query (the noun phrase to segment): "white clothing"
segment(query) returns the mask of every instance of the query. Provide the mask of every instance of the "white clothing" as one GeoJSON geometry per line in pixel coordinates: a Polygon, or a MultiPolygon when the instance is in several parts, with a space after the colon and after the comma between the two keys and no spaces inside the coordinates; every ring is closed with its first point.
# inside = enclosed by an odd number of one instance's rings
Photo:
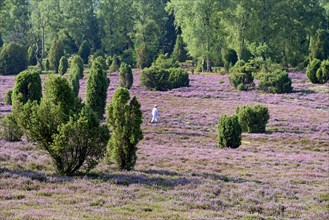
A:
{"type": "Polygon", "coordinates": [[[158,112],[157,108],[155,106],[152,110],[152,118],[151,123],[156,122],[157,123],[158,122],[157,118],[159,113],[158,112]]]}

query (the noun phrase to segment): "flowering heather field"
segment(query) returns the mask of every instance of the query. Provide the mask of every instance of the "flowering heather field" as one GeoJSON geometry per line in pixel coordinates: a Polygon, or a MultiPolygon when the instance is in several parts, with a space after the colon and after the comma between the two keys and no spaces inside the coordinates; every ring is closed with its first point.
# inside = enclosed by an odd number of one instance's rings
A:
{"type": "MultiPolygon", "coordinates": [[[[102,163],[87,176],[66,177],[57,175],[52,167],[50,158],[33,144],[25,141],[10,143],[0,139],[0,219],[329,219],[329,84],[315,85],[308,82],[304,73],[290,73],[293,82],[294,92],[290,94],[265,94],[260,91],[238,92],[229,85],[227,75],[208,74],[204,75],[190,75],[190,87],[164,92],[145,91],[140,85],[139,72],[135,72],[135,79],[131,94],[136,96],[141,103],[144,116],[143,130],[144,138],[138,146],[138,159],[134,172],[120,172],[112,166],[108,166],[102,163]],[[234,114],[236,106],[259,104],[269,107],[270,117],[266,134],[243,134],[242,145],[237,149],[216,149],[216,128],[218,118],[225,114],[234,114]],[[154,104],[159,105],[160,124],[149,124],[151,110],[154,104]]],[[[3,104],[5,92],[14,85],[14,76],[0,76],[0,115],[8,113],[11,108],[3,104]]],[[[108,101],[118,85],[118,73],[108,74],[111,81],[108,93],[108,101]]],[[[81,81],[81,97],[85,96],[86,79],[81,81]]]]}

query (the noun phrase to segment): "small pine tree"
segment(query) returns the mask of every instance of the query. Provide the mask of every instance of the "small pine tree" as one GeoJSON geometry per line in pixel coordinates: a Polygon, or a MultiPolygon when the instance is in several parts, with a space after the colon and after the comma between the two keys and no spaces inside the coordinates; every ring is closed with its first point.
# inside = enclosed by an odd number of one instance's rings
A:
{"type": "Polygon", "coordinates": [[[106,102],[107,94],[107,90],[110,82],[105,72],[104,71],[101,63],[97,62],[97,58],[93,63],[89,75],[87,82],[86,97],[86,103],[91,109],[95,111],[100,119],[102,119],[105,111],[106,102]]]}
{"type": "Polygon", "coordinates": [[[50,67],[55,71],[53,72],[58,73],[59,63],[59,62],[61,58],[64,54],[64,45],[62,40],[61,40],[55,39],[57,40],[54,40],[49,50],[48,57],[50,65],[50,67]]]}
{"type": "Polygon", "coordinates": [[[18,74],[16,78],[13,90],[12,99],[13,107],[13,111],[15,111],[16,107],[19,103],[25,104],[28,100],[32,100],[31,101],[35,100],[38,102],[40,102],[42,95],[42,87],[41,83],[40,72],[39,72],[35,70],[27,70],[18,74]]]}
{"type": "Polygon", "coordinates": [[[13,90],[8,90],[6,93],[4,102],[5,102],[6,105],[12,105],[12,94],[13,90]]]}
{"type": "Polygon", "coordinates": [[[79,70],[79,79],[82,79],[84,75],[83,74],[84,69],[83,62],[82,58],[78,55],[74,55],[71,60],[71,67],[74,67],[72,66],[77,65],[77,67],[79,70]]]}
{"type": "Polygon", "coordinates": [[[83,41],[79,48],[78,55],[83,59],[83,63],[86,64],[88,63],[88,59],[90,54],[90,47],[87,41],[83,41]]]}
{"type": "Polygon", "coordinates": [[[321,66],[321,62],[320,60],[315,58],[315,59],[312,60],[307,67],[306,74],[309,80],[313,83],[319,83],[316,75],[317,71],[320,67],[321,66]]]}
{"type": "Polygon", "coordinates": [[[60,60],[59,64],[59,68],[58,70],[60,75],[63,75],[67,72],[68,68],[68,61],[66,57],[67,56],[63,56],[60,60]]]}
{"type": "Polygon", "coordinates": [[[116,56],[112,58],[112,62],[109,68],[109,72],[111,73],[119,70],[120,66],[120,61],[119,57],[116,56]]]}
{"type": "Polygon", "coordinates": [[[127,64],[122,62],[119,70],[120,74],[120,86],[125,88],[130,89],[133,83],[133,76],[131,67],[127,64]]]}
{"type": "Polygon", "coordinates": [[[176,39],[176,41],[174,49],[172,56],[174,60],[181,62],[185,62],[187,59],[187,51],[185,49],[185,45],[183,41],[183,39],[179,34],[176,39]]]}
{"type": "Polygon", "coordinates": [[[112,132],[112,135],[108,144],[108,147],[106,155],[106,161],[109,162],[111,158],[117,164],[120,169],[125,170],[131,170],[135,165],[137,158],[136,152],[138,143],[143,137],[141,128],[142,120],[142,112],[140,108],[141,107],[135,96],[128,104],[128,102],[130,99],[129,91],[127,89],[120,87],[115,92],[113,96],[110,104],[107,109],[107,123],[112,132]]]}
{"type": "Polygon", "coordinates": [[[15,74],[16,74],[24,70],[28,67],[27,52],[26,48],[20,44],[14,43],[8,43],[1,49],[0,54],[0,74],[4,75],[15,74]]]}
{"type": "Polygon", "coordinates": [[[69,73],[69,82],[72,89],[76,97],[79,95],[80,86],[79,79],[80,71],[78,66],[76,65],[74,65],[70,68],[69,73]]]}
{"type": "Polygon", "coordinates": [[[238,148],[241,144],[241,136],[242,130],[240,125],[238,121],[238,117],[235,115],[231,116],[227,116],[225,115],[219,119],[218,124],[218,146],[224,148],[222,147],[238,148]]]}
{"type": "Polygon", "coordinates": [[[318,83],[322,84],[326,83],[329,79],[329,60],[325,60],[323,61],[322,61],[320,66],[318,70],[316,72],[316,76],[318,83]]]}

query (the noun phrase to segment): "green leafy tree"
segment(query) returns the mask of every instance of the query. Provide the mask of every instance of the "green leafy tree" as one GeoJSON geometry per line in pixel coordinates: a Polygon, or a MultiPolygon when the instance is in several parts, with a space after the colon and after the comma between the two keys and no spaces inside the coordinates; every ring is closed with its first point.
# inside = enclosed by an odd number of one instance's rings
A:
{"type": "Polygon", "coordinates": [[[95,111],[100,119],[102,119],[105,111],[106,102],[107,94],[107,90],[110,82],[105,72],[101,63],[97,61],[97,58],[93,63],[91,68],[87,82],[86,97],[86,105],[90,107],[93,111],[95,111]]]}
{"type": "Polygon", "coordinates": [[[176,60],[180,62],[185,62],[187,58],[187,51],[185,49],[185,45],[183,41],[183,38],[179,35],[178,34],[176,41],[174,49],[172,56],[174,60],[176,60]]]}
{"type": "Polygon", "coordinates": [[[64,45],[62,41],[58,39],[54,40],[49,51],[48,57],[50,65],[51,66],[49,67],[53,69],[55,73],[58,73],[59,63],[61,58],[64,54],[64,45]]]}
{"type": "Polygon", "coordinates": [[[120,86],[125,88],[130,89],[132,87],[133,81],[133,76],[131,67],[127,64],[125,63],[121,63],[120,70],[119,69],[120,77],[120,86]]]}
{"type": "Polygon", "coordinates": [[[258,105],[254,106],[246,106],[238,107],[236,110],[236,115],[238,116],[238,120],[241,126],[243,132],[254,133],[261,133],[265,132],[266,128],[266,125],[268,121],[270,116],[269,115],[268,108],[264,106],[258,105]]]}
{"type": "Polygon", "coordinates": [[[63,56],[63,58],[62,56],[59,62],[59,66],[58,70],[61,75],[63,75],[67,72],[68,68],[68,61],[66,57],[67,56],[63,56]]]}
{"type": "Polygon", "coordinates": [[[20,44],[14,43],[8,43],[10,44],[5,44],[5,45],[0,52],[0,74],[5,75],[12,74],[16,74],[24,70],[28,67],[27,52],[26,48],[20,44]]]}
{"type": "Polygon", "coordinates": [[[218,141],[217,143],[219,147],[223,147],[238,148],[241,144],[241,136],[242,130],[240,125],[238,121],[238,117],[236,115],[230,116],[223,115],[218,121],[218,141]]]}
{"type": "Polygon", "coordinates": [[[142,112],[140,108],[140,105],[135,96],[129,103],[130,97],[129,92],[127,89],[120,87],[115,92],[113,96],[110,104],[107,109],[107,122],[108,126],[112,132],[107,151],[106,155],[106,159],[108,162],[112,159],[117,164],[120,169],[125,170],[130,170],[134,168],[137,158],[136,152],[138,143],[143,137],[141,128],[142,120],[142,112]]]}

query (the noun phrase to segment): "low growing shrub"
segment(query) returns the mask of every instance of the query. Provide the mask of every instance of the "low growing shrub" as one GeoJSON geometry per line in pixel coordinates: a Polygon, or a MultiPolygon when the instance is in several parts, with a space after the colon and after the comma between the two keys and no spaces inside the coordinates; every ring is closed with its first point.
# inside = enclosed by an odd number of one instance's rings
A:
{"type": "Polygon", "coordinates": [[[326,83],[329,79],[329,60],[325,60],[323,61],[322,61],[320,66],[318,70],[316,72],[316,76],[318,83],[322,84],[326,83]]]}
{"type": "Polygon", "coordinates": [[[9,43],[4,45],[4,46],[0,51],[0,74],[3,75],[16,74],[26,69],[28,66],[27,50],[23,45],[16,43],[9,43]]]}
{"type": "Polygon", "coordinates": [[[185,87],[189,86],[189,76],[186,70],[185,70],[181,68],[170,68],[169,71],[169,79],[168,79],[170,84],[170,88],[176,88],[185,87]]]}
{"type": "Polygon", "coordinates": [[[238,121],[238,117],[236,115],[230,116],[228,116],[224,115],[223,117],[219,118],[218,123],[218,143],[217,141],[218,146],[222,148],[225,147],[234,148],[238,148],[241,144],[241,136],[242,130],[240,125],[238,121]]]}
{"type": "Polygon", "coordinates": [[[238,61],[232,69],[230,74],[229,75],[229,80],[230,84],[240,91],[244,91],[249,90],[254,88],[253,75],[253,67],[252,67],[244,62],[245,61],[238,61]]]}
{"type": "Polygon", "coordinates": [[[266,125],[269,119],[269,115],[268,108],[264,106],[258,105],[254,106],[246,106],[238,107],[236,110],[236,115],[238,116],[238,120],[241,126],[243,132],[254,133],[260,133],[265,132],[266,129],[266,125]]]}
{"type": "Polygon", "coordinates": [[[6,105],[12,105],[12,94],[13,90],[8,90],[5,95],[5,97],[4,101],[6,105]]]}
{"type": "Polygon", "coordinates": [[[171,85],[170,84],[168,80],[169,78],[170,73],[168,70],[159,68],[160,67],[152,67],[148,68],[144,68],[141,73],[140,80],[141,78],[141,83],[146,89],[160,91],[164,91],[169,89],[171,85]]]}
{"type": "Polygon", "coordinates": [[[19,127],[17,123],[13,114],[8,114],[3,117],[5,118],[0,119],[0,136],[4,138],[4,140],[12,142],[21,140],[21,138],[23,134],[22,130],[19,127]]]}
{"type": "Polygon", "coordinates": [[[273,93],[290,93],[292,90],[293,89],[291,85],[292,83],[290,78],[289,77],[287,72],[278,70],[277,71],[265,75],[261,80],[259,84],[259,88],[264,91],[266,92],[273,93]]]}

